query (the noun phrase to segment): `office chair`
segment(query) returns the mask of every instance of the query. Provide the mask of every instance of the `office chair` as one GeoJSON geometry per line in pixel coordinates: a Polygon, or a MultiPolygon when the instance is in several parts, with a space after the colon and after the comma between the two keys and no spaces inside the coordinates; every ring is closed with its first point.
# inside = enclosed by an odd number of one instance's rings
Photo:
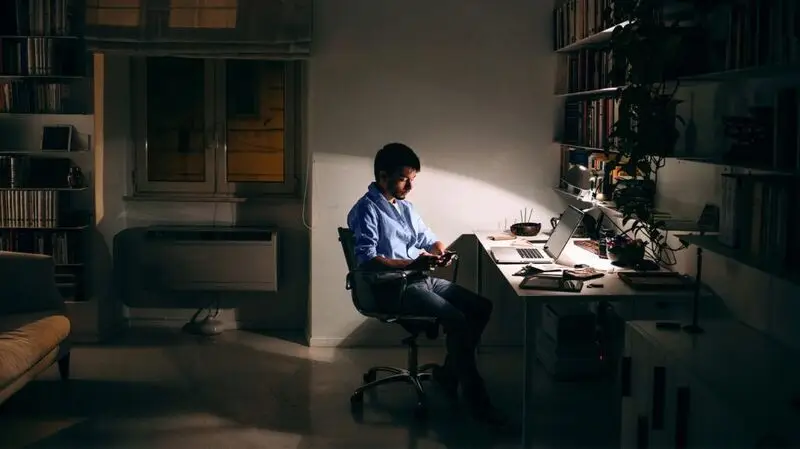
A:
{"type": "MultiPolygon", "coordinates": [[[[431,379],[432,375],[431,371],[440,366],[433,363],[418,365],[418,348],[417,339],[422,332],[430,339],[438,338],[439,322],[435,317],[413,316],[381,311],[374,300],[375,296],[398,300],[411,276],[419,275],[420,272],[397,270],[376,272],[357,269],[354,252],[355,240],[353,232],[346,228],[337,228],[348,269],[346,288],[351,291],[351,295],[354,306],[362,315],[388,323],[397,324],[403,327],[410,335],[401,341],[408,348],[407,368],[380,366],[370,368],[363,376],[364,384],[355,390],[351,397],[351,407],[357,412],[363,404],[364,392],[384,384],[399,382],[406,382],[414,386],[418,401],[414,412],[418,418],[423,419],[427,416],[427,405],[426,394],[422,385],[422,381],[431,379]],[[388,377],[376,378],[379,372],[389,373],[388,377]]],[[[459,263],[456,258],[452,264],[459,263]]],[[[455,273],[457,269],[456,264],[453,268],[455,273]]]]}

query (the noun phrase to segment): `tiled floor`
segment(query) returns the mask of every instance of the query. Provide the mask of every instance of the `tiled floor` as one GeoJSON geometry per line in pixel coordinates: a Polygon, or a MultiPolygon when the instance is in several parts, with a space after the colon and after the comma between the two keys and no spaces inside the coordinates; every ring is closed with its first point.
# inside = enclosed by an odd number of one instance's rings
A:
{"type": "MultiPolygon", "coordinates": [[[[362,418],[350,414],[349,397],[367,367],[384,364],[404,366],[404,349],[344,349],[308,348],[292,340],[243,331],[229,332],[212,341],[205,341],[170,330],[135,330],[107,344],[74,348],[72,358],[72,381],[60,383],[55,367],[0,406],[0,448],[64,449],[71,448],[210,448],[328,449],[339,448],[518,448],[518,430],[494,431],[484,428],[447,402],[431,385],[431,411],[427,425],[420,424],[411,413],[414,402],[413,389],[401,383],[383,387],[375,396],[366,396],[362,418]]],[[[534,381],[537,403],[535,418],[536,447],[608,447],[614,433],[609,418],[610,387],[601,383],[554,383],[540,370],[534,381]]],[[[497,404],[517,420],[521,393],[519,349],[490,348],[481,353],[480,364],[497,404]]],[[[422,348],[420,361],[440,361],[442,352],[440,348],[422,348]]]]}

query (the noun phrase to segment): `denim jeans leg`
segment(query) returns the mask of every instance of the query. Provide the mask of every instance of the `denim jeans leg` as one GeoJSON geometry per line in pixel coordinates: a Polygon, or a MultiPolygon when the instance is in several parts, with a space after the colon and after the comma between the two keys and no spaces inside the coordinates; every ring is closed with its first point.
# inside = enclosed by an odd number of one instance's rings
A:
{"type": "Polygon", "coordinates": [[[409,285],[403,297],[402,309],[406,313],[437,317],[445,329],[448,358],[447,365],[452,360],[457,376],[465,383],[472,383],[480,380],[475,359],[475,348],[491,312],[491,302],[459,286],[440,279],[429,278],[409,285]]]}

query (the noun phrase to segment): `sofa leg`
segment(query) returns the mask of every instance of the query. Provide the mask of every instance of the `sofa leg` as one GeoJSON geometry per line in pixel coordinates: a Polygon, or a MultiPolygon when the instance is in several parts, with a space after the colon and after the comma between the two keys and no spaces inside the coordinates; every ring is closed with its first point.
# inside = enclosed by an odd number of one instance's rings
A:
{"type": "Polygon", "coordinates": [[[62,380],[69,380],[70,353],[68,353],[58,360],[58,368],[60,376],[62,380]]]}

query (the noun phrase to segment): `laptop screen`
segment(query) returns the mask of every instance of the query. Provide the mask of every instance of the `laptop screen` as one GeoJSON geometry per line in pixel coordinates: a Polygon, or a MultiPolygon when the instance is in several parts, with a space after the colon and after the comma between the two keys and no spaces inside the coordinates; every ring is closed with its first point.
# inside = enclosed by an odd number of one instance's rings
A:
{"type": "Polygon", "coordinates": [[[573,206],[568,206],[561,216],[559,221],[545,245],[545,250],[554,260],[558,259],[569,241],[583,220],[584,213],[573,206]]]}

